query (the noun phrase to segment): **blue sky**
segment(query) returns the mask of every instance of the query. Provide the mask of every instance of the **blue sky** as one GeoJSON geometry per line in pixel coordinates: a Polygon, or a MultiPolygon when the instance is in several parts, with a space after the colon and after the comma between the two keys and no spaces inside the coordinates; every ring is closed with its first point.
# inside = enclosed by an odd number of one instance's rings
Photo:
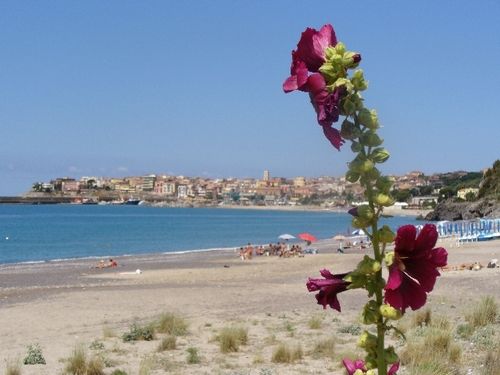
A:
{"type": "Polygon", "coordinates": [[[338,38],[364,57],[361,65],[371,85],[365,96],[367,105],[378,109],[385,145],[392,154],[383,171],[401,174],[416,169],[429,173],[462,169],[475,171],[491,165],[500,155],[500,71],[500,3],[496,1],[334,1],[310,2],[222,1],[99,1],[69,2],[1,1],[0,11],[0,195],[21,194],[35,182],[59,176],[120,176],[159,173],[211,176],[260,176],[265,168],[275,176],[295,176],[342,175],[352,155],[348,147],[337,153],[324,138],[306,94],[297,92],[285,95],[280,86],[289,73],[290,55],[305,27],[333,23],[338,38]]]}

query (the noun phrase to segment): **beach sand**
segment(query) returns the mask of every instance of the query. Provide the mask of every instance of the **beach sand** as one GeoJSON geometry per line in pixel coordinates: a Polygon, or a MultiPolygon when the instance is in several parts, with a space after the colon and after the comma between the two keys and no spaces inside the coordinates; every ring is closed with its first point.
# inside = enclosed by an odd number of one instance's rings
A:
{"type": "MultiPolygon", "coordinates": [[[[149,366],[151,374],[295,374],[344,373],[339,364],[344,355],[359,352],[355,345],[356,337],[348,332],[359,329],[357,312],[366,301],[365,293],[358,290],[346,292],[339,295],[343,313],[322,309],[305,287],[307,276],[319,277],[318,271],[325,267],[336,273],[351,271],[366,250],[347,249],[345,254],[335,253],[336,245],[333,241],[322,241],[316,244],[321,253],[300,258],[255,257],[250,261],[241,261],[235,252],[231,251],[125,257],[117,258],[119,268],[93,269],[94,260],[77,260],[36,264],[0,265],[0,373],[6,360],[23,360],[28,344],[40,343],[47,365],[22,366],[22,374],[60,374],[76,345],[84,345],[89,355],[100,355],[109,367],[104,370],[108,374],[118,368],[132,375],[149,366]],[[134,321],[144,324],[152,321],[165,311],[183,315],[189,324],[189,333],[177,339],[177,350],[156,353],[162,334],[156,340],[127,343],[120,339],[134,321]],[[222,354],[215,339],[221,328],[232,325],[248,328],[248,343],[236,353],[222,354]],[[302,346],[303,359],[293,364],[278,364],[271,362],[272,352],[280,342],[302,346]],[[331,358],[317,357],[312,350],[319,340],[334,337],[335,353],[331,358]],[[198,348],[201,364],[186,364],[186,350],[190,347],[198,348]],[[322,329],[311,329],[309,322],[312,316],[321,321],[322,329]],[[92,342],[99,342],[96,349],[89,349],[92,342]]],[[[446,315],[453,322],[460,320],[471,305],[485,295],[500,297],[500,269],[483,269],[479,271],[444,271],[430,297],[428,305],[434,313],[446,315]]],[[[479,261],[485,266],[491,258],[500,258],[500,240],[453,247],[451,241],[443,244],[448,248],[450,266],[479,261]]],[[[480,361],[469,356],[463,368],[479,368],[480,361]]]]}

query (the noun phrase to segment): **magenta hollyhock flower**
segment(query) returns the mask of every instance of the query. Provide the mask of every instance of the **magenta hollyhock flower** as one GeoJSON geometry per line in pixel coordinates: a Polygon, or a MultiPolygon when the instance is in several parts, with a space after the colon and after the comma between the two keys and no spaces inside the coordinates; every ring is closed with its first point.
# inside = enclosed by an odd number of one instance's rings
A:
{"type": "Polygon", "coordinates": [[[434,225],[430,224],[426,224],[417,236],[417,230],[415,226],[411,225],[406,225],[399,228],[397,234],[395,241],[394,260],[389,269],[389,276],[385,290],[385,302],[392,306],[404,312],[408,306],[415,310],[423,306],[426,302],[427,294],[433,289],[436,279],[440,274],[436,268],[446,266],[447,262],[447,251],[443,248],[434,248],[438,237],[438,234],[434,225]]]}
{"type": "Polygon", "coordinates": [[[352,361],[344,357],[343,361],[342,361],[349,375],[353,375],[354,374],[356,370],[360,370],[364,372],[368,371],[367,370],[365,364],[363,360],[359,359],[355,361],[352,361]]]}
{"type": "Polygon", "coordinates": [[[305,63],[309,71],[314,72],[318,71],[318,70],[325,61],[325,49],[331,46],[335,46],[337,42],[336,36],[332,24],[326,24],[318,31],[313,28],[307,28],[302,34],[300,40],[297,45],[297,51],[296,49],[297,58],[305,63]]]}
{"type": "Polygon", "coordinates": [[[326,24],[318,31],[312,28],[307,28],[302,34],[296,50],[292,51],[292,62],[290,71],[290,75],[283,84],[283,91],[287,93],[298,89],[302,91],[308,77],[308,71],[317,72],[319,68],[325,61],[325,49],[330,46],[335,46],[337,42],[332,24],[326,24]]]}
{"type": "MultiPolygon", "coordinates": [[[[361,370],[364,373],[368,371],[363,360],[359,359],[355,361],[352,361],[346,358],[344,360],[343,358],[343,363],[347,371],[348,375],[354,375],[357,370],[361,370]]],[[[399,362],[393,364],[390,368],[388,372],[388,375],[396,375],[396,374],[399,369],[399,362]]]]}
{"type": "Polygon", "coordinates": [[[315,279],[309,278],[306,285],[309,292],[320,291],[315,295],[319,305],[322,305],[324,309],[328,306],[340,312],[341,311],[340,304],[337,298],[337,294],[346,290],[350,283],[343,280],[347,273],[333,275],[328,269],[324,269],[319,272],[324,279],[315,279]]]}

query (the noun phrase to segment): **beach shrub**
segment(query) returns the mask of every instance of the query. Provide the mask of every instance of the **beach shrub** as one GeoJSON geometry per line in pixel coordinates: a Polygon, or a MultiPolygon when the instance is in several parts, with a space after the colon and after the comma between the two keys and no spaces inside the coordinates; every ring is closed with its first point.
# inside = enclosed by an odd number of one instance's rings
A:
{"type": "Polygon", "coordinates": [[[322,326],[322,320],[323,320],[321,316],[314,316],[310,318],[308,322],[308,325],[310,329],[320,329],[322,326]]]}
{"type": "Polygon", "coordinates": [[[100,358],[96,356],[91,358],[90,358],[87,364],[87,366],[86,375],[104,375],[104,370],[103,372],[104,367],[104,363],[101,358],[100,358]]]}
{"type": "Polygon", "coordinates": [[[46,364],[45,358],[44,357],[42,353],[42,350],[39,344],[30,344],[27,348],[27,354],[23,361],[24,364],[27,365],[46,364]]]}
{"type": "Polygon", "coordinates": [[[248,341],[248,330],[244,328],[240,327],[224,327],[221,331],[217,338],[219,342],[220,351],[223,353],[236,352],[239,350],[239,345],[246,345],[248,341]]]}
{"type": "Polygon", "coordinates": [[[92,342],[89,346],[90,349],[95,350],[103,350],[104,348],[104,344],[96,339],[97,340],[92,341],[92,342]]]}
{"type": "Polygon", "coordinates": [[[187,356],[187,363],[190,364],[199,364],[201,361],[201,359],[199,355],[198,349],[194,347],[189,347],[187,350],[188,355],[187,356]]]}
{"type": "Polygon", "coordinates": [[[497,346],[496,348],[487,352],[484,360],[484,364],[481,371],[481,375],[498,375],[500,370],[500,346],[497,346]]]}
{"type": "Polygon", "coordinates": [[[406,366],[410,374],[428,375],[449,374],[455,374],[457,371],[457,367],[460,362],[462,352],[460,346],[453,342],[452,330],[444,324],[436,322],[427,327],[416,327],[408,332],[407,336],[408,340],[407,344],[402,350],[399,357],[402,364],[406,366]]]}
{"type": "Polygon", "coordinates": [[[315,357],[320,357],[334,359],[335,357],[335,345],[336,339],[332,337],[333,338],[329,338],[323,339],[319,341],[315,344],[313,349],[312,354],[315,357]]]}
{"type": "Polygon", "coordinates": [[[134,341],[140,341],[138,340],[146,341],[150,341],[154,339],[154,327],[151,325],[141,326],[135,323],[130,327],[130,331],[125,333],[122,337],[123,341],[127,342],[134,341]]]}
{"type": "Polygon", "coordinates": [[[492,296],[487,296],[482,298],[479,304],[475,304],[471,312],[466,315],[466,321],[470,324],[475,328],[485,326],[496,322],[498,313],[498,305],[495,300],[492,296]]]}
{"type": "Polygon", "coordinates": [[[281,343],[273,352],[271,360],[274,363],[292,363],[303,358],[303,353],[302,349],[300,345],[293,348],[290,348],[287,344],[281,343]]]}
{"type": "Polygon", "coordinates": [[[176,336],[170,335],[162,339],[158,347],[158,350],[159,352],[168,350],[172,350],[176,349],[176,336]]]}
{"type": "Polygon", "coordinates": [[[171,335],[180,336],[187,334],[188,325],[185,319],[177,314],[171,313],[165,313],[160,316],[157,326],[157,330],[159,333],[163,333],[171,335]]]}
{"type": "Polygon", "coordinates": [[[361,326],[358,324],[351,324],[349,325],[345,325],[339,328],[338,331],[339,333],[350,334],[355,336],[360,334],[361,332],[361,326]]]}
{"type": "Polygon", "coordinates": [[[71,356],[67,359],[67,363],[65,368],[66,374],[77,375],[86,375],[87,366],[86,359],[86,353],[83,347],[79,345],[73,351],[71,356]]]}
{"type": "Polygon", "coordinates": [[[20,375],[22,374],[21,370],[21,366],[19,362],[17,361],[8,361],[6,365],[5,374],[6,375],[20,375]]]}

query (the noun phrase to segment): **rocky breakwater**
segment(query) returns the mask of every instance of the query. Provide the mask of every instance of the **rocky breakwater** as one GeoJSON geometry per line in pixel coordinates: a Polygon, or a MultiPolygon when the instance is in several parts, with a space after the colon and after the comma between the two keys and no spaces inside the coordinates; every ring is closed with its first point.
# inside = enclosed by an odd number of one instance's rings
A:
{"type": "Polygon", "coordinates": [[[468,220],[478,218],[500,218],[500,201],[494,198],[484,198],[474,202],[454,202],[451,200],[444,201],[439,203],[434,210],[425,216],[425,220],[437,221],[440,220],[447,220],[451,221],[458,220],[468,220]]]}

